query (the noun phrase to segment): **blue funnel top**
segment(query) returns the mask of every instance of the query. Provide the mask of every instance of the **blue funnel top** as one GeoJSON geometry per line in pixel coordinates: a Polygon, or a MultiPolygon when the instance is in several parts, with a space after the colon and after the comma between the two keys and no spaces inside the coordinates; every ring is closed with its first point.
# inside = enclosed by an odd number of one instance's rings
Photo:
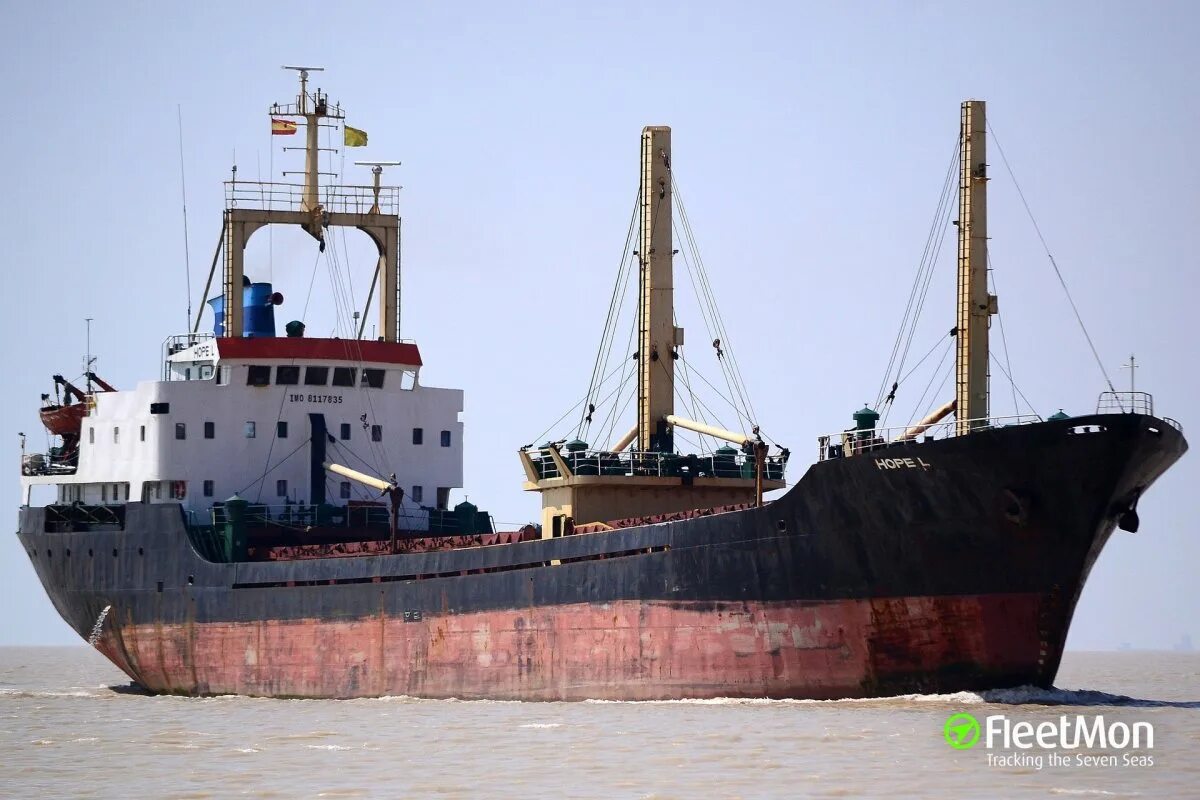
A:
{"type": "MultiPolygon", "coordinates": [[[[243,336],[250,338],[275,337],[274,301],[271,282],[249,284],[243,288],[243,336]]],[[[224,329],[225,312],[223,295],[219,295],[207,301],[212,308],[214,316],[214,335],[219,337],[226,335],[224,329]]]]}

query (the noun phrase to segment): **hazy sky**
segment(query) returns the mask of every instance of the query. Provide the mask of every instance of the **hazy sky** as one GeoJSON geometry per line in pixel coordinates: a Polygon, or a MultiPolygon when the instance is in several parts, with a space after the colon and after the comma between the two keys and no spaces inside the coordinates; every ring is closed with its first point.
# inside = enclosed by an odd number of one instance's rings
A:
{"type": "MultiPolygon", "coordinates": [[[[420,343],[426,384],[466,390],[466,493],[505,524],[538,518],[538,498],[523,492],[516,453],[584,394],[636,189],[639,132],[648,123],[674,127],[674,169],[760,421],[773,437],[793,448],[793,478],[816,456],[815,436],[846,427],[850,413],[875,396],[922,251],[958,128],[960,100],[980,98],[1115,382],[1128,384],[1119,363],[1137,353],[1139,387],[1153,391],[1158,411],[1200,431],[1195,326],[1200,114],[1200,6],[1187,3],[385,3],[5,3],[0,63],[8,121],[0,131],[10,175],[1,205],[5,230],[3,442],[12,470],[0,490],[12,527],[0,540],[0,644],[77,642],[49,604],[16,538],[18,430],[44,444],[36,409],[54,371],[77,375],[89,315],[99,373],[122,388],[158,376],[162,340],[184,329],[186,305],[177,108],[184,120],[192,290],[196,305],[219,230],[223,182],[234,159],[246,179],[295,166],[269,138],[266,107],[296,92],[284,62],[324,65],[318,81],[372,142],[351,157],[404,161],[391,175],[403,186],[404,335],[420,343]]],[[[1169,647],[1187,632],[1200,643],[1200,461],[1192,453],[1157,485],[1141,503],[1142,533],[1116,533],[1085,589],[1069,644],[1075,648],[1169,647]]],[[[1014,375],[1039,412],[1090,412],[1104,383],[997,153],[991,154],[991,252],[1014,375]]],[[[286,297],[285,320],[299,314],[313,271],[313,243],[294,231],[252,243],[247,271],[273,280],[286,297]]],[[[945,248],[913,351],[924,354],[953,323],[952,250],[945,248]]],[[[317,275],[309,335],[331,328],[325,273],[317,275]]],[[[694,361],[708,357],[699,320],[681,319],[694,361]]],[[[360,303],[374,262],[356,244],[355,299],[360,303]]],[[[994,414],[1013,413],[1007,383],[995,380],[994,414]]],[[[903,387],[897,402],[914,403],[924,376],[903,387]]]]}

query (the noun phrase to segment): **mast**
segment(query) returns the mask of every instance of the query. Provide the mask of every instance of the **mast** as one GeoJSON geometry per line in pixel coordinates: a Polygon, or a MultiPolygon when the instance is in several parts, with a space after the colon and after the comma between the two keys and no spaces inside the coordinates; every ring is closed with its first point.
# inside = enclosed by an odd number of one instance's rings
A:
{"type": "Polygon", "coordinates": [[[987,292],[987,173],[985,135],[985,102],[970,99],[961,105],[960,145],[961,161],[958,230],[957,329],[956,348],[956,434],[961,435],[985,423],[989,414],[989,317],[997,312],[997,298],[987,292]]]}
{"type": "Polygon", "coordinates": [[[639,298],[638,448],[643,451],[673,452],[673,440],[666,418],[673,415],[675,347],[683,332],[675,330],[673,307],[673,269],[671,151],[670,128],[666,126],[648,126],[643,129],[641,144],[641,223],[640,252],[641,278],[639,298]]]}
{"type": "Polygon", "coordinates": [[[373,187],[336,186],[321,203],[319,160],[319,127],[345,119],[341,105],[331,105],[326,94],[320,88],[310,93],[307,88],[309,73],[323,68],[308,66],[284,66],[299,73],[300,89],[294,103],[273,104],[268,111],[272,119],[290,117],[303,119],[306,126],[304,185],[237,181],[236,176],[226,184],[226,206],[222,239],[225,257],[222,288],[225,327],[216,334],[235,338],[244,335],[243,283],[245,246],[253,233],[268,224],[299,225],[317,241],[321,252],[325,249],[325,229],[333,227],[354,227],[366,233],[375,243],[378,253],[375,283],[380,284],[379,315],[379,339],[391,343],[399,340],[399,296],[400,286],[398,188],[379,185],[383,165],[396,162],[377,162],[373,187]]]}
{"type": "Polygon", "coordinates": [[[318,192],[319,188],[318,172],[319,168],[319,129],[318,118],[324,114],[326,104],[323,98],[317,97],[314,107],[310,111],[307,84],[309,71],[323,71],[322,67],[283,67],[287,69],[293,69],[299,71],[300,85],[297,111],[304,117],[306,125],[306,152],[304,189],[301,210],[311,212],[319,206],[318,192]]]}

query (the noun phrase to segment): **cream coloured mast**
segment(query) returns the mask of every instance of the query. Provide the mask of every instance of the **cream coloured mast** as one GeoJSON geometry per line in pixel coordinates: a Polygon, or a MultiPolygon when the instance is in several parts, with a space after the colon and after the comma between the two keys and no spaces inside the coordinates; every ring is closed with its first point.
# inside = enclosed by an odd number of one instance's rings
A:
{"type": "Polygon", "coordinates": [[[782,488],[786,454],[768,459],[766,447],[756,434],[747,436],[675,415],[675,362],[684,343],[684,329],[675,325],[673,274],[673,192],[670,127],[646,126],[641,133],[640,162],[639,248],[637,254],[640,273],[637,313],[637,424],[605,451],[590,450],[585,442],[552,443],[519,451],[528,490],[540,492],[542,500],[542,536],[548,538],[566,534],[573,525],[756,502],[761,504],[763,491],[782,488]],[[673,431],[677,426],[741,446],[744,457],[732,448],[710,457],[676,455],[673,431]]]}
{"type": "Polygon", "coordinates": [[[647,126],[642,133],[641,172],[641,287],[639,297],[639,325],[638,438],[639,450],[660,452],[673,450],[673,442],[667,418],[674,414],[674,368],[677,346],[683,344],[683,329],[674,327],[673,298],[673,224],[670,162],[671,154],[671,129],[665,126],[647,126]]]}
{"type": "Polygon", "coordinates": [[[960,134],[960,189],[959,198],[956,365],[956,432],[961,435],[982,424],[986,425],[989,415],[989,335],[990,317],[998,312],[997,296],[989,294],[987,283],[988,257],[986,133],[985,101],[969,100],[962,103],[960,134]]]}

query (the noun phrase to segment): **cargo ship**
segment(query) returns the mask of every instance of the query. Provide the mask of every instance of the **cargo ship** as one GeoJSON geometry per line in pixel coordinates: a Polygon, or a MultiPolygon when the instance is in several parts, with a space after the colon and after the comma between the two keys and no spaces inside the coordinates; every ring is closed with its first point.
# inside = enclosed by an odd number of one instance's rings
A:
{"type": "MultiPolygon", "coordinates": [[[[381,185],[382,162],[373,162],[370,185],[322,185],[318,128],[344,126],[344,111],[308,83],[315,68],[301,68],[295,100],[269,107],[273,134],[307,136],[303,183],[227,182],[222,234],[208,284],[221,266],[219,292],[207,303],[214,325],[165,339],[160,377],[120,391],[88,373],[84,389],[59,377],[41,412],[52,446],[46,453],[22,452],[19,539],[61,618],[142,688],[153,693],[329,698],[396,695],[524,700],[864,697],[1052,684],[1087,574],[1115,529],[1137,531],[1139,498],[1188,448],[1180,424],[1155,414],[1148,394],[1106,391],[1095,414],[1000,419],[989,414],[989,325],[998,303],[988,290],[984,103],[962,104],[957,172],[957,282],[953,399],[915,424],[887,430],[873,407],[856,413],[853,428],[817,438],[816,458],[798,480],[786,482],[789,450],[771,445],[749,413],[722,427],[701,410],[675,407],[689,364],[673,301],[676,219],[670,128],[653,125],[641,131],[639,189],[629,237],[637,304],[625,364],[637,422],[603,446],[563,437],[518,449],[525,489],[541,497],[541,522],[505,531],[468,501],[450,507],[451,491],[463,485],[463,392],[423,385],[421,351],[399,331],[399,189],[381,185]],[[294,319],[276,336],[275,315],[284,300],[271,284],[246,277],[245,247],[252,234],[268,225],[300,226],[324,254],[338,228],[364,231],[377,246],[378,337],[363,338],[366,314],[350,337],[314,338],[294,319]],[[685,433],[722,446],[691,455],[680,448],[685,433]],[[53,502],[33,505],[33,492],[54,492],[53,502]]],[[[577,431],[593,420],[601,359],[577,431]]],[[[711,337],[717,359],[731,360],[719,335],[711,337]]]]}

